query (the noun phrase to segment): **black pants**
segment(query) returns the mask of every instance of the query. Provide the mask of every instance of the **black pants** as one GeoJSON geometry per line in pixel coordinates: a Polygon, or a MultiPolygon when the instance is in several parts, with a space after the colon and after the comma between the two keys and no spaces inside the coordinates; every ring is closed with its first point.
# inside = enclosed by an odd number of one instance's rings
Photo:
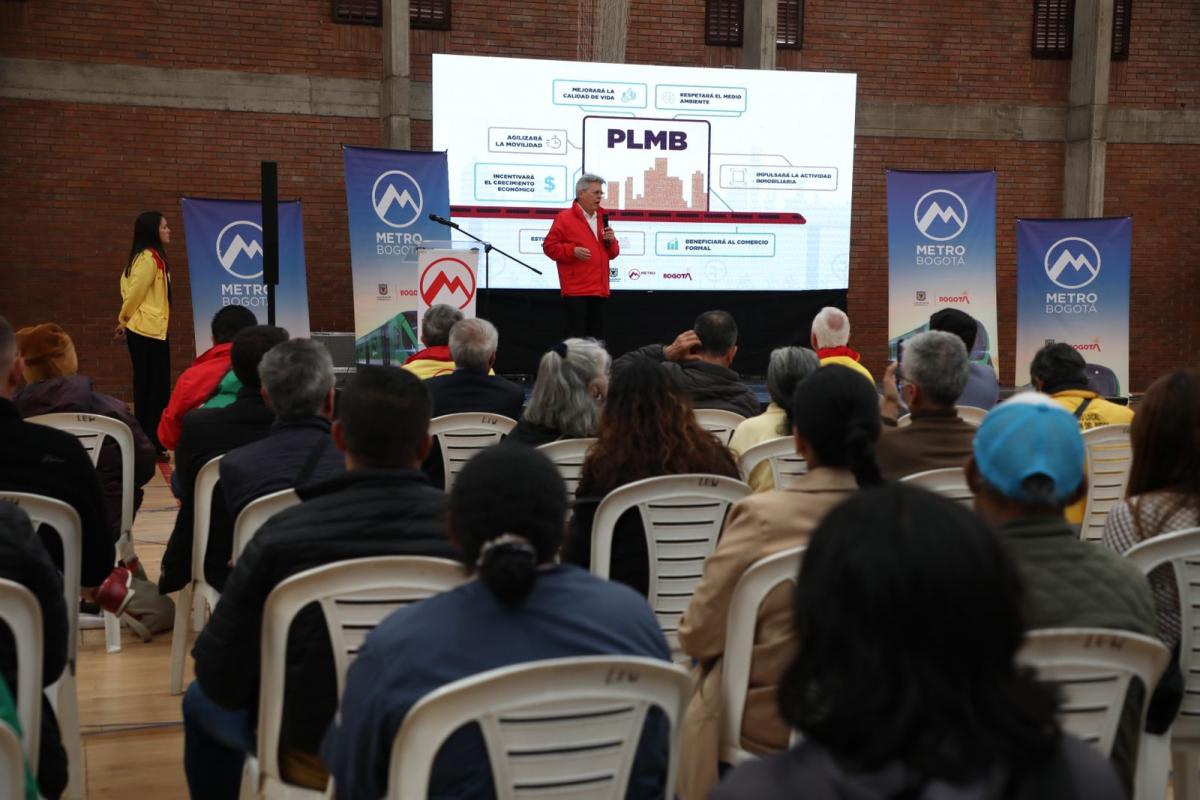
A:
{"type": "Polygon", "coordinates": [[[585,338],[590,337],[602,342],[605,338],[604,309],[606,298],[593,296],[564,296],[563,301],[566,319],[564,338],[576,337],[585,338]]]}
{"type": "Polygon", "coordinates": [[[163,448],[157,437],[157,429],[160,418],[169,400],[170,392],[170,362],[168,341],[149,338],[126,329],[126,339],[131,359],[133,374],[134,415],[157,451],[162,452],[163,448]]]}

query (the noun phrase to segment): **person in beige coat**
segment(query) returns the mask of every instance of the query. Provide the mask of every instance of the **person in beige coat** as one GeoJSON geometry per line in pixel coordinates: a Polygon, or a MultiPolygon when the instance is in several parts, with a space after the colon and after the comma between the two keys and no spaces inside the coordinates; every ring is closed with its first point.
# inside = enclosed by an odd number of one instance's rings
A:
{"type": "MultiPolygon", "coordinates": [[[[679,796],[685,800],[702,800],[717,782],[723,707],[720,690],[727,615],[738,580],[755,561],[787,549],[803,545],[828,511],[863,486],[881,482],[873,450],[881,428],[877,396],[855,371],[840,365],[828,365],[817,370],[797,386],[791,409],[797,452],[806,458],[811,470],[788,487],[755,494],[733,505],[715,552],[706,561],[704,575],[680,623],[679,638],[683,649],[698,662],[693,672],[695,690],[684,717],[679,796]]],[[[777,683],[794,654],[790,585],[779,586],[764,599],[759,611],[740,746],[761,756],[783,750],[788,744],[789,728],[779,715],[776,699],[777,683]]]]}

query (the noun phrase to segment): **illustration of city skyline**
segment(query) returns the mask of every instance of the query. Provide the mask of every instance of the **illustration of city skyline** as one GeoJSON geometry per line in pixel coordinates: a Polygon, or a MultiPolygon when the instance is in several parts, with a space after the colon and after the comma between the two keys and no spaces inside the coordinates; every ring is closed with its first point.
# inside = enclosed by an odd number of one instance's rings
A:
{"type": "Polygon", "coordinates": [[[691,178],[691,203],[684,193],[684,179],[668,174],[668,158],[655,158],[653,168],[645,170],[643,174],[643,194],[634,196],[633,176],[624,177],[623,200],[620,180],[608,181],[605,205],[615,209],[666,210],[694,210],[707,211],[709,207],[705,176],[701,170],[693,172],[691,178]]]}

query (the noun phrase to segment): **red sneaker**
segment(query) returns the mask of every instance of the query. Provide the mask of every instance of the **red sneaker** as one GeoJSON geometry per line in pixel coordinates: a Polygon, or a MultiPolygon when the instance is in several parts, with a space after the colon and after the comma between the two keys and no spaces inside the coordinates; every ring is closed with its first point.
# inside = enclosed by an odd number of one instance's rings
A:
{"type": "Polygon", "coordinates": [[[103,610],[119,616],[126,610],[136,591],[131,588],[133,574],[131,570],[123,566],[117,566],[102,583],[95,593],[96,602],[103,610]]]}

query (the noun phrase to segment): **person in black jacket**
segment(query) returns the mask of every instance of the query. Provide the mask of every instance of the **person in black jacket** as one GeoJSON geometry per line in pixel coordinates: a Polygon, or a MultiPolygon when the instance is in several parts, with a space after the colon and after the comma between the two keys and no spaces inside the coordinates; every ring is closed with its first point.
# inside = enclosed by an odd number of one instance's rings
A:
{"type": "MultiPolygon", "coordinates": [[[[185,415],[175,457],[175,468],[179,476],[180,506],[162,561],[158,588],[164,594],[182,589],[191,580],[194,511],[193,496],[196,474],[208,461],[233,449],[266,437],[275,418],[274,412],[267,408],[262,397],[258,365],[268,350],[289,338],[286,329],[271,326],[252,326],[239,332],[230,351],[232,367],[242,386],[234,403],[222,408],[192,410],[185,415]]],[[[226,541],[232,542],[232,519],[227,509],[223,492],[218,488],[213,497],[210,520],[210,537],[224,534],[226,541]]],[[[223,575],[228,572],[229,551],[209,547],[205,567],[206,577],[223,575]]]]}
{"type": "Polygon", "coordinates": [[[697,317],[691,330],[681,332],[671,345],[648,345],[625,354],[612,363],[614,376],[632,363],[643,360],[661,363],[691,398],[694,408],[728,410],[746,417],[757,416],[761,411],[761,404],[752,390],[740,381],[740,375],[730,367],[737,353],[737,325],[731,314],[725,311],[705,311],[697,317]]]}
{"type": "MultiPolygon", "coordinates": [[[[53,428],[24,422],[11,399],[22,377],[23,360],[17,355],[14,332],[7,320],[0,316],[0,490],[38,494],[65,501],[79,513],[82,527],[81,554],[81,586],[94,588],[100,585],[112,570],[115,558],[113,540],[108,529],[103,491],[95,469],[88,455],[73,435],[53,428]]],[[[39,530],[39,534],[53,562],[61,569],[62,551],[59,537],[49,530],[39,530]]]]}
{"type": "MultiPolygon", "coordinates": [[[[192,798],[229,798],[237,795],[245,753],[253,749],[260,676],[259,659],[264,605],[273,588],[288,577],[311,568],[343,560],[382,555],[412,555],[454,558],[456,551],[446,535],[446,499],[418,469],[430,447],[430,400],[424,383],[407,370],[361,366],[342,392],[338,419],[332,426],[333,439],[345,455],[347,472],[337,478],[299,490],[303,502],[272,517],[256,534],[236,563],[215,612],[195,644],[196,678],[184,697],[185,769],[192,798]]],[[[290,782],[321,789],[328,775],[316,752],[337,707],[336,684],[330,639],[318,608],[305,609],[295,620],[289,632],[281,747],[283,775],[290,782]]]]}
{"type": "MultiPolygon", "coordinates": [[[[42,686],[49,686],[57,680],[66,665],[68,652],[68,623],[61,577],[33,530],[29,517],[21,508],[9,503],[0,503],[0,577],[20,584],[29,589],[37,600],[42,612],[43,673],[42,686]]],[[[56,717],[47,697],[43,696],[39,759],[37,778],[40,794],[49,800],[59,797],[65,788],[68,778],[67,755],[63,747],[56,717]]],[[[16,687],[17,674],[16,649],[12,634],[7,626],[0,625],[0,673],[9,687],[16,687]]]]}

